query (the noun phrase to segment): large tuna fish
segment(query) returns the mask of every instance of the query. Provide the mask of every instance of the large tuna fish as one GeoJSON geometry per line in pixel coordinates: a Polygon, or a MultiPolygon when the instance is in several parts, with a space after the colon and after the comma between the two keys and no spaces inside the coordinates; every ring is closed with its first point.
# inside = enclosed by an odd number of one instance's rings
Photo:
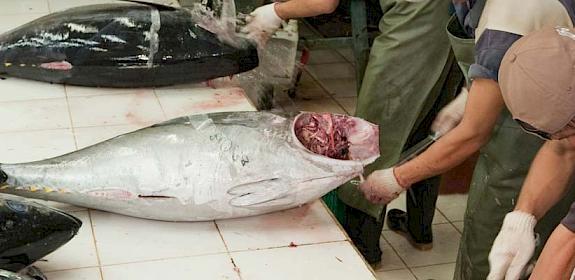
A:
{"type": "Polygon", "coordinates": [[[138,87],[159,86],[190,82],[197,82],[250,70],[258,65],[257,49],[244,39],[234,38],[237,47],[221,42],[216,35],[204,29],[194,22],[190,11],[156,4],[145,4],[130,2],[85,6],[71,9],[45,16],[0,36],[0,73],[6,73],[12,76],[43,81],[88,86],[127,87],[138,87]]]}
{"type": "MultiPolygon", "coordinates": [[[[0,269],[10,270],[16,272],[28,266],[52,252],[67,242],[76,235],[82,223],[76,218],[59,210],[48,207],[41,204],[18,197],[2,194],[0,197],[0,269]]],[[[2,275],[0,271],[0,280],[2,275]]]]}
{"type": "Polygon", "coordinates": [[[172,221],[197,221],[229,218],[254,215],[295,207],[320,197],[345,182],[362,173],[363,166],[379,157],[377,126],[360,119],[342,115],[303,113],[295,117],[286,117],[264,112],[233,112],[183,117],[120,136],[87,148],[55,158],[29,163],[0,165],[0,173],[4,173],[6,185],[0,188],[4,192],[56,201],[138,217],[172,221]]]}

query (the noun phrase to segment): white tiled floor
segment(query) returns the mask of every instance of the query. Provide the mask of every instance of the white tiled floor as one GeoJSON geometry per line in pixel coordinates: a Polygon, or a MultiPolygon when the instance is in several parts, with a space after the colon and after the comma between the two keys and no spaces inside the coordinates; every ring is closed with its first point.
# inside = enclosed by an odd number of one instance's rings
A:
{"type": "Polygon", "coordinates": [[[379,280],[380,279],[385,280],[389,279],[398,280],[417,280],[410,270],[406,269],[399,269],[401,270],[381,271],[377,271],[376,274],[379,280]]]}
{"type": "Polygon", "coordinates": [[[296,279],[368,279],[374,276],[370,272],[362,268],[363,261],[352,247],[348,246],[346,241],[333,242],[300,246],[295,250],[286,247],[263,250],[262,254],[255,251],[248,251],[231,253],[236,263],[240,268],[240,275],[245,279],[259,279],[263,280],[274,279],[290,280],[296,279]],[[312,275],[308,271],[315,271],[312,275]]]}
{"type": "Polygon", "coordinates": [[[0,11],[0,15],[23,14],[45,13],[49,12],[48,2],[44,0],[20,0],[18,1],[4,1],[2,4],[2,10],[0,11]]]}
{"type": "Polygon", "coordinates": [[[55,156],[71,151],[75,150],[74,136],[71,129],[46,130],[27,131],[0,133],[0,146],[2,149],[1,161],[4,163],[11,163],[38,160],[55,156]],[[43,139],[40,141],[36,141],[31,146],[30,139],[43,139]]]}
{"type": "Polygon", "coordinates": [[[390,231],[384,231],[383,234],[384,238],[391,244],[398,254],[408,267],[412,267],[427,266],[436,264],[449,263],[455,262],[458,248],[460,234],[451,224],[448,223],[444,224],[433,225],[434,241],[432,250],[422,252],[414,249],[406,239],[397,233],[390,231]]]}
{"type": "Polygon", "coordinates": [[[236,271],[229,255],[225,253],[223,254],[218,254],[174,259],[116,265],[103,267],[103,278],[109,280],[122,280],[131,279],[146,280],[169,279],[241,279],[236,271]],[[193,275],[193,278],[187,278],[186,275],[193,275]]]}
{"type": "Polygon", "coordinates": [[[165,118],[158,100],[153,91],[146,90],[137,93],[133,93],[110,95],[104,95],[81,97],[69,97],[68,101],[70,108],[70,113],[74,127],[110,126],[111,125],[129,125],[144,126],[160,122],[165,118]]]}
{"type": "Polygon", "coordinates": [[[279,212],[259,217],[255,217],[240,219],[225,220],[216,222],[229,250],[234,251],[252,250],[269,248],[290,246],[290,244],[301,245],[311,244],[331,241],[343,241],[347,238],[336,224],[332,223],[329,214],[321,209],[324,205],[318,204],[306,205],[288,212],[279,212]]]}
{"type": "Polygon", "coordinates": [[[447,196],[443,196],[439,198],[437,204],[437,208],[441,210],[441,211],[450,221],[455,222],[463,221],[464,211],[467,201],[467,194],[454,194],[447,196]]]}

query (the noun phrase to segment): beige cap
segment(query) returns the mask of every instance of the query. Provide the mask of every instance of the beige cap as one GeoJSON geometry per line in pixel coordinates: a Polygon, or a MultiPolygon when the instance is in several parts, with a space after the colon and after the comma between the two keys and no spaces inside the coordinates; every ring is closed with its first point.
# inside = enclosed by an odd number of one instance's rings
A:
{"type": "Polygon", "coordinates": [[[552,134],[557,132],[566,126],[575,116],[575,29],[557,27],[553,28],[549,27],[529,34],[515,42],[506,53],[502,61],[499,73],[499,84],[507,107],[514,118],[526,123],[541,131],[552,134]]]}

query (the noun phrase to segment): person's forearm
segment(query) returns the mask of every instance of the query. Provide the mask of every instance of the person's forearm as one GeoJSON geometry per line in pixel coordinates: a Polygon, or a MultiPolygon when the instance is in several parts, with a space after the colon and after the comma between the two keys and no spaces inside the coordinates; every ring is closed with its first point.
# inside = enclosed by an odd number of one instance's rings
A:
{"type": "Polygon", "coordinates": [[[560,224],[555,230],[545,245],[544,249],[536,264],[535,268],[530,277],[529,280],[554,279],[564,279],[565,275],[570,275],[572,270],[571,263],[572,260],[575,255],[575,234],[564,226],[560,224]]]}
{"type": "Polygon", "coordinates": [[[532,214],[539,220],[554,204],[560,200],[569,185],[570,178],[575,170],[575,148],[566,140],[558,141],[547,141],[541,148],[532,163],[528,174],[524,183],[515,209],[532,214]]]}
{"type": "Polygon", "coordinates": [[[460,164],[471,155],[480,149],[489,139],[494,126],[504,105],[499,88],[498,84],[492,80],[481,79],[474,81],[470,90],[464,115],[460,124],[451,131],[441,138],[426,151],[414,159],[396,168],[395,169],[395,175],[401,185],[407,186],[420,181],[443,173],[460,164]]]}
{"type": "Polygon", "coordinates": [[[292,0],[284,2],[279,2],[275,4],[275,11],[279,17],[285,20],[296,18],[310,17],[319,15],[332,13],[337,7],[339,0],[292,0]]]}
{"type": "Polygon", "coordinates": [[[481,148],[488,138],[482,136],[474,133],[466,132],[466,128],[459,125],[429,148],[422,154],[406,164],[400,166],[395,169],[395,174],[401,185],[408,186],[425,179],[444,173],[465,161],[470,156],[481,148]]]}

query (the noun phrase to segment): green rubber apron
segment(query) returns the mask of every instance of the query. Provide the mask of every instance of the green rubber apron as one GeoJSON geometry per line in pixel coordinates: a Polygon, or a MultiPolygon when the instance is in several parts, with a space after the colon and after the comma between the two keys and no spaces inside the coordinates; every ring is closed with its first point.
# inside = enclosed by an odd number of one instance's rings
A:
{"type": "MultiPolygon", "coordinates": [[[[442,90],[453,61],[447,36],[444,29],[449,19],[448,9],[450,0],[430,0],[415,2],[400,0],[380,0],[383,13],[379,28],[382,32],[375,40],[371,49],[369,61],[357,102],[356,115],[379,125],[380,131],[380,147],[381,157],[375,162],[367,167],[364,173],[369,174],[374,170],[391,167],[397,162],[409,136],[431,110],[437,99],[441,97],[442,90]]],[[[367,201],[357,187],[348,183],[338,189],[339,198],[347,205],[360,210],[376,218],[381,217],[386,205],[374,205],[367,201]]]]}

